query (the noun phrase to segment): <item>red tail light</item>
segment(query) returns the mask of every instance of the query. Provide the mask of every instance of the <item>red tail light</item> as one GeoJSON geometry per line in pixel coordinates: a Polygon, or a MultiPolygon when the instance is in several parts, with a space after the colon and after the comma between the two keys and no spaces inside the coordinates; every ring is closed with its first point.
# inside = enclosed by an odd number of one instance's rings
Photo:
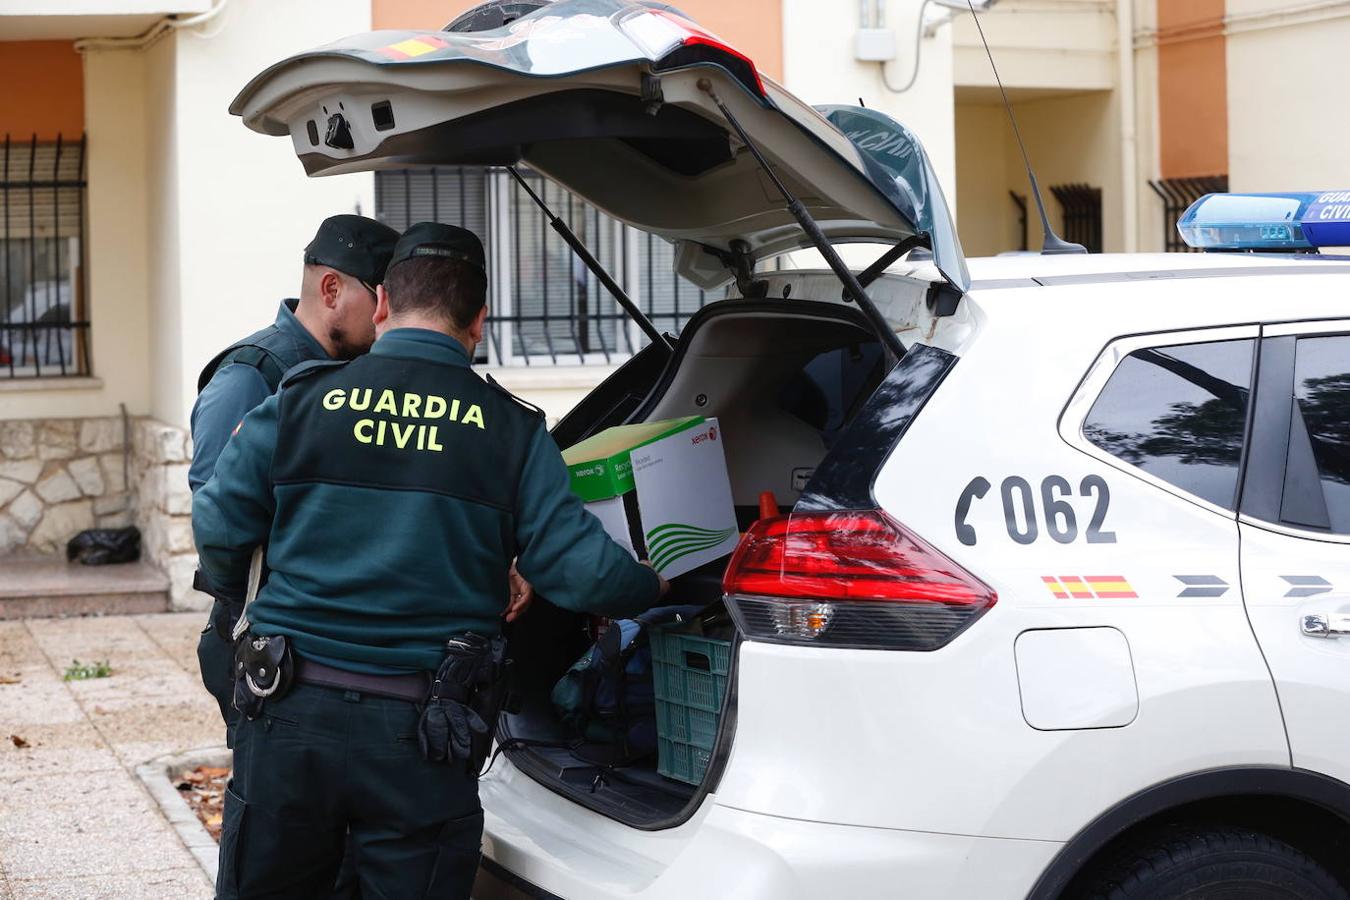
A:
{"type": "Polygon", "coordinates": [[[742,631],[751,639],[826,646],[882,649],[931,650],[945,645],[995,603],[996,595],[987,585],[880,510],[878,511],[809,512],[760,520],[745,535],[732,558],[722,584],[727,604],[742,631]]]}
{"type": "Polygon", "coordinates": [[[654,70],[669,70],[700,62],[711,61],[721,64],[748,88],[762,97],[766,94],[762,80],[753,61],[743,53],[694,22],[669,10],[644,10],[638,14],[627,17],[620,22],[621,29],[658,63],[654,70]]]}

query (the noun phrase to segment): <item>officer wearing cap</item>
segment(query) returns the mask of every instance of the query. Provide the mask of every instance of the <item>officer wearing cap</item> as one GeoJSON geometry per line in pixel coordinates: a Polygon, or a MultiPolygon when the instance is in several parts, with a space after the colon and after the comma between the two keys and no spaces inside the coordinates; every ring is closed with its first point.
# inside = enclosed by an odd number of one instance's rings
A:
{"type": "MultiPolygon", "coordinates": [[[[275,392],[285,371],[308,360],[349,359],[366,352],[374,340],[375,286],[381,282],[399,233],[375,220],[356,215],[335,215],[324,220],[304,252],[304,270],[299,298],[283,300],[274,323],[226,347],[209,362],[199,375],[199,394],[191,415],[193,455],[188,484],[195,493],[209,478],[232,432],[248,412],[275,392]]],[[[207,582],[199,571],[194,587],[216,596],[211,615],[211,627],[199,638],[198,655],[204,685],[216,700],[227,727],[227,744],[231,744],[237,714],[231,704],[233,677],[233,642],[229,636],[241,607],[242,595],[231,598],[207,582]]]]}
{"type": "Polygon", "coordinates": [[[350,831],[364,896],[467,898],[477,868],[483,820],[475,781],[497,717],[491,699],[498,684],[501,618],[508,601],[507,567],[512,559],[538,592],[560,607],[622,617],[652,607],[667,588],[664,580],[613,542],[569,488],[566,469],[539,412],[472,372],[470,362],[484,332],[486,284],[483,248],[472,232],[423,222],[402,235],[378,295],[375,344],[368,355],[349,362],[315,362],[288,373],[278,393],[249,414],[219,459],[215,476],[194,498],[194,530],[202,567],[214,582],[242,591],[255,547],[266,546],[270,577],[245,613],[251,626],[238,657],[250,712],[236,732],[234,779],[226,798],[217,889],[219,897],[309,896],[331,883],[346,830],[350,831]]]}

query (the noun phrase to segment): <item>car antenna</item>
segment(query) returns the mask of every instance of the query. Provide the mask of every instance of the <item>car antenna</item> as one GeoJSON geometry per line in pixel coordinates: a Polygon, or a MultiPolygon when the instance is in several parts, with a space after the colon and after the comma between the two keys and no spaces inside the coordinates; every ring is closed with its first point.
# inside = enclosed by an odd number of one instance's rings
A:
{"type": "Polygon", "coordinates": [[[615,281],[561,218],[555,215],[545,202],[531,187],[514,166],[506,166],[507,171],[545,216],[551,226],[654,344],[662,346],[668,351],[672,350],[670,342],[615,281]]]}
{"type": "Polygon", "coordinates": [[[1003,103],[1013,129],[1027,172],[1031,189],[1043,228],[1043,239],[1042,254],[1076,254],[1089,252],[1083,245],[1064,240],[1055,233],[1045,209],[1037,179],[1031,164],[1011,105],[1001,80],[989,45],[985,36],[972,0],[967,0],[968,5],[981,39],[1002,97],[1003,103]]]}
{"type": "Polygon", "coordinates": [[[697,82],[698,89],[709,96],[732,127],[783,198],[788,210],[823,257],[829,267],[844,285],[846,298],[856,302],[876,334],[898,360],[905,356],[906,348],[884,317],[869,297],[857,278],[839,256],[824,233],[800,201],[794,196],[772,168],[760,150],[714,89],[710,78],[700,78],[697,82]]]}

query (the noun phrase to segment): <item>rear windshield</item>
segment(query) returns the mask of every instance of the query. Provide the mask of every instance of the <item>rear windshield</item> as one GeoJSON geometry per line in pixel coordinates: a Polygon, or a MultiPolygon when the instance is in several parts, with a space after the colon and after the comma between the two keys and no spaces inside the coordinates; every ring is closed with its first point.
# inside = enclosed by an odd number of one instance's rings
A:
{"type": "Polygon", "coordinates": [[[818,430],[826,447],[832,447],[845,426],[880,383],[884,374],[882,365],[883,351],[879,344],[871,343],[829,350],[814,357],[780,389],[777,400],[780,409],[818,430]]]}

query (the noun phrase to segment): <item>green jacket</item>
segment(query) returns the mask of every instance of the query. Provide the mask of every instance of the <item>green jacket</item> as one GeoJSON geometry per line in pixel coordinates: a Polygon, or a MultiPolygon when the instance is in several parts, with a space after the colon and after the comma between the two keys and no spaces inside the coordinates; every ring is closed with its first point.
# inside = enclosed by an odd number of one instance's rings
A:
{"type": "Polygon", "coordinates": [[[348,363],[308,363],[287,374],[279,392],[249,413],[218,459],[214,476],[194,495],[193,526],[202,569],[226,594],[243,595],[252,549],[266,545],[270,577],[249,611],[255,633],[288,635],[298,654],[357,671],[378,672],[437,668],[445,639],[461,630],[496,635],[508,597],[508,569],[513,557],[538,594],[562,608],[618,616],[637,614],[658,600],[659,578],[613,541],[570,491],[565,467],[539,413],[472,373],[463,346],[446,335],[419,329],[395,329],[380,337],[369,355],[348,363]]]}

